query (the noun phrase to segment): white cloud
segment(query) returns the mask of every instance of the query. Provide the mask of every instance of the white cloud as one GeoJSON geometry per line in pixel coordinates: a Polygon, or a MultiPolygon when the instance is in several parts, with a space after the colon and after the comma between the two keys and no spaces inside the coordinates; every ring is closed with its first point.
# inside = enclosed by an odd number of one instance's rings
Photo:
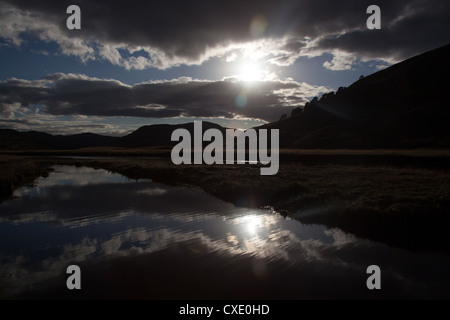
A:
{"type": "Polygon", "coordinates": [[[94,48],[87,43],[86,41],[76,37],[70,38],[66,35],[56,26],[54,22],[47,19],[41,14],[31,11],[24,11],[2,2],[0,4],[0,37],[5,39],[14,45],[19,46],[26,41],[23,35],[31,35],[45,42],[57,42],[62,54],[78,56],[81,60],[85,62],[94,58],[94,48]]]}
{"type": "Polygon", "coordinates": [[[347,70],[351,70],[358,59],[353,55],[344,52],[338,51],[334,51],[333,53],[333,57],[331,61],[325,61],[323,65],[326,68],[335,71],[347,70]]]}
{"type": "Polygon", "coordinates": [[[141,83],[130,86],[113,79],[101,79],[79,74],[68,74],[56,73],[39,80],[10,79],[0,82],[0,112],[4,117],[0,121],[0,126],[12,126],[17,129],[35,129],[40,126],[46,127],[45,131],[54,133],[93,130],[98,133],[114,132],[118,128],[110,124],[100,123],[105,117],[166,118],[213,118],[276,121],[284,113],[289,113],[294,107],[304,104],[309,98],[330,90],[326,87],[297,82],[291,79],[280,80],[275,76],[270,80],[248,83],[232,78],[216,81],[198,80],[187,77],[141,83]],[[236,97],[243,94],[247,97],[245,106],[235,105],[236,97]]]}

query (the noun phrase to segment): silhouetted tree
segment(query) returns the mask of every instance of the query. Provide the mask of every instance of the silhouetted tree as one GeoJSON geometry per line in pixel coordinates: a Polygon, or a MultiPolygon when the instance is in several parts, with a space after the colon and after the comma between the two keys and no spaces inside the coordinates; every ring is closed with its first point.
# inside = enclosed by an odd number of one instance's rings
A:
{"type": "Polygon", "coordinates": [[[347,88],[343,86],[342,86],[340,87],[339,87],[336,93],[336,94],[340,94],[347,88]]]}
{"type": "Polygon", "coordinates": [[[303,109],[302,111],[302,108],[298,107],[294,109],[293,109],[291,113],[291,116],[295,116],[302,113],[303,109]]]}
{"type": "Polygon", "coordinates": [[[335,94],[332,90],[331,92],[323,94],[321,98],[321,101],[325,101],[329,99],[330,98],[332,98],[335,94]]]}
{"type": "Polygon", "coordinates": [[[359,81],[360,80],[364,79],[364,75],[362,75],[359,77],[359,81]]]}
{"type": "Polygon", "coordinates": [[[280,121],[286,119],[287,119],[287,114],[282,114],[279,120],[280,121]]]}
{"type": "MultiPolygon", "coordinates": [[[[312,103],[308,102],[306,102],[304,108],[303,107],[303,112],[307,112],[311,111],[311,107],[312,103]]],[[[317,101],[317,98],[315,98],[316,99],[315,101],[317,101]]],[[[314,101],[314,99],[313,100],[314,101]]]]}

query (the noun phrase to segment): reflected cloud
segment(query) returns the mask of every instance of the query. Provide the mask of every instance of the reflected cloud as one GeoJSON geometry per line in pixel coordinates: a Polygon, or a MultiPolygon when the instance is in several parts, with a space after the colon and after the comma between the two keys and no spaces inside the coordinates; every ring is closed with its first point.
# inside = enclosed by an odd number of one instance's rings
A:
{"type": "MultiPolygon", "coordinates": [[[[292,276],[303,270],[315,278],[322,273],[326,274],[336,272],[336,279],[340,281],[341,276],[348,277],[353,274],[365,275],[365,269],[371,261],[383,266],[395,260],[394,267],[384,269],[383,277],[414,290],[420,294],[431,294],[420,290],[429,279],[405,272],[418,256],[403,250],[390,250],[382,245],[375,245],[369,242],[357,241],[354,237],[345,235],[339,230],[326,231],[336,240],[330,244],[325,244],[319,240],[311,239],[302,240],[290,230],[269,230],[268,236],[249,234],[248,230],[242,231],[243,224],[226,224],[234,228],[223,234],[223,238],[215,238],[206,231],[191,231],[187,232],[166,228],[151,230],[143,228],[132,228],[100,238],[85,237],[78,243],[67,243],[57,247],[59,254],[46,257],[37,263],[29,253],[23,253],[17,256],[2,257],[3,263],[1,272],[13,275],[5,285],[11,295],[28,290],[63,273],[69,264],[93,261],[97,264],[113,263],[119,257],[129,257],[136,260],[148,254],[154,254],[180,245],[196,257],[209,262],[214,270],[217,263],[238,257],[242,259],[254,259],[251,266],[255,276],[262,277],[274,268],[280,272],[286,272],[292,276]],[[367,251],[366,255],[360,255],[361,251],[367,251]]],[[[245,223],[257,221],[260,226],[264,225],[266,216],[251,216],[234,218],[245,223]]],[[[428,264],[442,262],[442,257],[434,255],[425,254],[421,256],[429,260],[428,264]]],[[[298,281],[293,277],[292,282],[298,281]]],[[[274,227],[280,226],[275,223],[274,227]]]]}
{"type": "Polygon", "coordinates": [[[165,194],[167,191],[165,189],[159,188],[147,188],[149,189],[139,190],[138,192],[139,194],[143,194],[151,196],[157,196],[165,194]]]}
{"type": "MultiPolygon", "coordinates": [[[[69,243],[52,248],[61,252],[55,256],[50,256],[37,263],[30,254],[22,254],[18,256],[2,257],[2,271],[14,274],[7,285],[11,295],[31,288],[39,283],[62,273],[68,265],[94,259],[100,261],[120,257],[154,253],[179,244],[188,243],[201,243],[207,250],[203,252],[196,250],[197,254],[206,255],[213,252],[231,257],[233,256],[246,255],[258,258],[272,260],[282,259],[287,261],[295,257],[291,249],[295,249],[288,242],[294,240],[298,244],[302,244],[296,236],[288,232],[283,236],[273,236],[268,239],[258,237],[246,238],[231,232],[222,239],[214,239],[209,235],[203,232],[183,232],[165,228],[152,231],[142,228],[126,229],[118,234],[112,234],[108,239],[85,237],[78,243],[69,243]]],[[[242,219],[249,221],[256,218],[254,216],[242,219]]],[[[297,259],[302,257],[296,255],[297,259]]]]}
{"type": "Polygon", "coordinates": [[[47,179],[37,180],[36,186],[19,188],[15,193],[16,198],[0,204],[0,222],[8,222],[19,223],[35,221],[44,221],[62,226],[78,225],[84,221],[88,223],[107,217],[110,221],[119,220],[131,212],[142,214],[173,215],[184,221],[203,219],[205,215],[212,214],[218,211],[233,212],[236,208],[231,204],[220,201],[209,195],[189,188],[177,187],[168,188],[161,184],[155,183],[150,180],[132,180],[117,174],[113,174],[104,170],[98,170],[90,168],[79,168],[67,166],[55,166],[55,171],[51,173],[47,179]]]}

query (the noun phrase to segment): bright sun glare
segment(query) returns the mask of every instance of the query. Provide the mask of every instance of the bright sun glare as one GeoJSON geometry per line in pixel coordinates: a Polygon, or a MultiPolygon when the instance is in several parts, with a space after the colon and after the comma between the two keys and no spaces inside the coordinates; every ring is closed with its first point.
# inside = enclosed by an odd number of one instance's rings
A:
{"type": "Polygon", "coordinates": [[[253,215],[247,215],[249,216],[245,216],[243,220],[245,221],[247,231],[251,234],[255,234],[261,225],[262,223],[262,221],[260,217],[253,215]]]}
{"type": "Polygon", "coordinates": [[[255,81],[262,80],[263,76],[263,72],[260,66],[256,62],[250,61],[246,61],[241,64],[240,69],[240,75],[244,81],[255,81]]]}

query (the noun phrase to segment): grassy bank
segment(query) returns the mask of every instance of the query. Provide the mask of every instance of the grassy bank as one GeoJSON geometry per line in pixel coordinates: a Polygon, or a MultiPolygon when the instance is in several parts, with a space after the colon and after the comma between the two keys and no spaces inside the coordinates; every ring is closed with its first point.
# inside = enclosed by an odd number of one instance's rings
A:
{"type": "Polygon", "coordinates": [[[40,176],[46,176],[50,170],[49,166],[45,165],[40,165],[36,162],[30,159],[16,156],[2,155],[0,158],[0,202],[12,195],[15,189],[21,186],[33,183],[34,180],[40,176]]]}
{"type": "MultiPolygon", "coordinates": [[[[441,251],[450,251],[446,244],[446,235],[450,212],[450,171],[443,166],[432,165],[437,158],[441,164],[448,161],[448,155],[444,153],[428,155],[389,154],[385,157],[398,157],[394,165],[387,165],[381,153],[357,153],[352,156],[349,152],[326,154],[311,153],[307,161],[281,161],[280,170],[276,176],[261,176],[258,165],[186,165],[176,166],[167,158],[128,158],[76,159],[45,157],[38,157],[28,161],[38,168],[44,168],[56,164],[64,164],[100,168],[119,173],[134,179],[146,178],[167,184],[196,186],[224,200],[243,206],[253,207],[270,206],[280,212],[306,223],[318,223],[333,227],[338,227],[353,234],[397,246],[413,249],[435,249],[441,251]],[[360,161],[362,157],[376,157],[371,161],[360,161]],[[345,157],[345,161],[334,161],[340,155],[345,157]],[[418,166],[413,163],[421,158],[423,165],[418,166]],[[318,161],[310,161],[313,157],[317,157],[318,161]]],[[[22,170],[22,166],[15,166],[12,171],[22,170]]]]}

